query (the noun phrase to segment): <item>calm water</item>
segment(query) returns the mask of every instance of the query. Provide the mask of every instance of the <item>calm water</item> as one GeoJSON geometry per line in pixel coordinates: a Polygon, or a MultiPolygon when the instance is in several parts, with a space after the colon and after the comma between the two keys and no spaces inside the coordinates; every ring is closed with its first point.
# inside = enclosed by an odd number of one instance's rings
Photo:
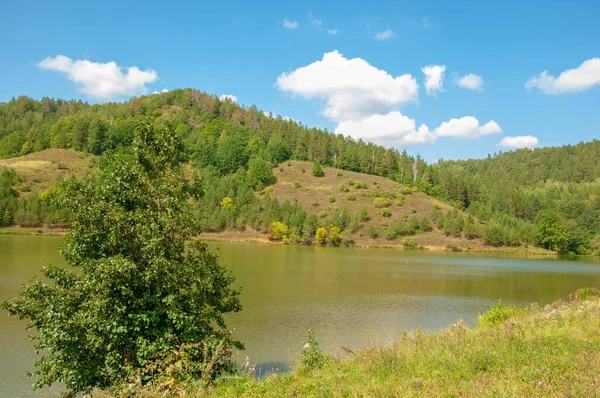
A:
{"type": "MultiPolygon", "coordinates": [[[[389,344],[403,331],[418,327],[430,331],[442,328],[460,319],[474,325],[478,315],[501,298],[507,303],[525,304],[533,301],[544,304],[586,286],[600,286],[600,265],[590,258],[568,260],[541,260],[485,257],[480,255],[452,253],[402,252],[383,249],[334,249],[330,248],[233,244],[212,244],[220,253],[220,261],[231,269],[243,291],[242,296],[243,312],[230,317],[229,325],[238,329],[237,336],[246,344],[246,351],[240,355],[242,359],[247,356],[262,369],[273,367],[284,369],[295,357],[301,347],[308,328],[313,329],[323,348],[332,353],[342,355],[341,345],[353,349],[372,343],[389,344]]],[[[0,300],[15,297],[26,282],[46,263],[63,264],[56,248],[63,242],[61,237],[13,236],[0,236],[0,300]]],[[[47,390],[37,394],[31,392],[31,381],[25,375],[35,358],[24,329],[25,323],[9,317],[0,310],[0,397],[57,396],[60,389],[47,390]]]]}

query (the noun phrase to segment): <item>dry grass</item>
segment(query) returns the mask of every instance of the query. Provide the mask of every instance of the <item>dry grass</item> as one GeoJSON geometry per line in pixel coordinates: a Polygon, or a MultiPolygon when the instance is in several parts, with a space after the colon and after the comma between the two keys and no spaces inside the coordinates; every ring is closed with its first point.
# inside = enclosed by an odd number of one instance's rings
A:
{"type": "MultiPolygon", "coordinates": [[[[449,205],[420,192],[405,194],[402,205],[397,205],[392,198],[390,206],[391,218],[378,215],[379,209],[373,205],[373,192],[387,192],[396,194],[407,187],[386,178],[326,167],[324,177],[312,177],[312,163],[297,161],[283,162],[279,168],[273,169],[278,181],[273,187],[273,196],[278,198],[280,202],[297,200],[308,211],[317,214],[324,210],[328,215],[333,214],[335,208],[347,208],[351,213],[366,208],[371,220],[362,224],[362,228],[354,233],[346,232],[345,237],[355,241],[359,246],[372,247],[402,247],[402,238],[390,242],[381,235],[374,240],[367,231],[372,227],[380,231],[384,223],[390,226],[405,216],[415,216],[419,219],[424,216],[429,216],[435,204],[445,212],[453,208],[449,205]],[[366,183],[367,189],[355,189],[357,182],[366,183]],[[340,184],[345,184],[349,189],[348,193],[340,191],[340,184]],[[337,200],[333,204],[327,200],[331,195],[337,200]],[[347,199],[351,194],[357,198],[353,201],[347,199]],[[354,181],[355,186],[350,186],[349,181],[354,181]],[[297,189],[294,182],[301,183],[297,189]]],[[[489,248],[480,240],[469,240],[465,238],[449,238],[441,231],[434,227],[433,231],[416,235],[412,238],[416,244],[431,250],[444,250],[448,243],[465,250],[482,250],[489,248]]]]}
{"type": "Polygon", "coordinates": [[[38,192],[42,192],[54,184],[58,178],[66,178],[74,174],[78,176],[81,176],[94,170],[97,158],[92,155],[64,149],[48,149],[43,151],[34,153],[24,156],[10,159],[0,160],[0,169],[5,168],[13,168],[20,176],[24,177],[24,181],[16,187],[20,194],[27,195],[30,191],[35,190],[38,192]]]}

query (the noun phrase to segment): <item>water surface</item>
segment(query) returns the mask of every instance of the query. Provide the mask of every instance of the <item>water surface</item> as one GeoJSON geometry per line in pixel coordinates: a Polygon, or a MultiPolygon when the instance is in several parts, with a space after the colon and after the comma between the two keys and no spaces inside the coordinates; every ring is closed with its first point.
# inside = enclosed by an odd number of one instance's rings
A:
{"type": "MultiPolygon", "coordinates": [[[[285,369],[295,358],[303,343],[308,328],[314,331],[324,350],[343,356],[342,346],[355,349],[371,343],[389,344],[404,331],[420,327],[427,331],[438,330],[462,318],[470,326],[476,323],[477,316],[501,298],[504,302],[524,305],[531,302],[546,304],[581,287],[600,286],[600,266],[594,258],[554,259],[529,259],[501,258],[476,254],[454,253],[406,252],[384,249],[355,249],[218,243],[210,246],[219,251],[221,263],[227,265],[237,279],[235,284],[243,288],[241,297],[243,312],[228,317],[230,326],[237,329],[236,335],[247,346],[240,358],[248,357],[263,368],[277,367],[285,369]]],[[[57,253],[62,237],[18,236],[0,236],[0,300],[15,297],[26,282],[46,264],[65,264],[57,253]]],[[[46,390],[36,394],[31,392],[31,382],[24,373],[31,369],[35,357],[22,322],[0,311],[0,397],[57,396],[59,389],[46,390]]]]}

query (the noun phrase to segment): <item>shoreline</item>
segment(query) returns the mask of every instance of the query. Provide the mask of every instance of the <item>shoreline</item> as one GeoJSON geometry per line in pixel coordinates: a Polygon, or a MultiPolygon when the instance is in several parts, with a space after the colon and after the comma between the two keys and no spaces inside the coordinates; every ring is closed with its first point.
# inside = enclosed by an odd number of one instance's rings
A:
{"type": "MultiPolygon", "coordinates": [[[[529,257],[558,258],[560,254],[537,247],[501,247],[485,246],[485,248],[463,247],[455,247],[450,248],[438,245],[421,245],[417,248],[413,249],[407,249],[401,243],[393,244],[362,242],[355,242],[345,248],[374,249],[386,249],[404,251],[454,252],[459,253],[473,253],[499,255],[503,255],[511,257],[529,257]]],[[[254,232],[225,231],[221,233],[202,233],[194,237],[205,242],[224,243],[239,243],[269,245],[279,245],[283,246],[287,245],[280,241],[272,241],[262,234],[254,232]]],[[[42,228],[14,227],[2,227],[0,230],[0,235],[20,235],[43,236],[66,236],[70,230],[64,229],[42,228]]],[[[297,245],[300,246],[320,246],[315,244],[310,245],[297,245]]]]}

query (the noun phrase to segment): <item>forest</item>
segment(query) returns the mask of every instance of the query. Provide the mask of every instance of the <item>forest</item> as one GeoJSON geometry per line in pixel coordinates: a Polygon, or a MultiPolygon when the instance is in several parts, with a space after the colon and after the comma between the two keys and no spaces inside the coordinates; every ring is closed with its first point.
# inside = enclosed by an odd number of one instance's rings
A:
{"type": "MultiPolygon", "coordinates": [[[[268,233],[270,238],[291,243],[345,244],[344,230],[359,229],[367,216],[364,211],[350,212],[343,208],[326,217],[320,217],[297,203],[288,201],[281,203],[269,194],[269,187],[275,180],[273,169],[290,160],[313,162],[312,176],[318,177],[324,166],[385,177],[404,185],[408,191],[420,191],[451,205],[455,210],[445,212],[438,208],[422,218],[411,217],[382,231],[367,233],[385,233],[390,240],[409,236],[436,226],[448,235],[483,240],[491,246],[537,246],[562,253],[591,254],[600,250],[600,140],[564,146],[498,152],[484,159],[442,160],[428,164],[419,156],[305,126],[295,121],[287,119],[192,89],[181,89],[163,93],[137,97],[123,103],[90,104],[80,101],[43,98],[39,101],[23,96],[0,105],[0,159],[17,157],[51,148],[62,148],[99,156],[98,164],[101,169],[111,153],[131,146],[133,124],[142,117],[157,121],[167,121],[184,143],[179,156],[180,167],[198,184],[202,184],[204,195],[196,199],[190,215],[196,232],[251,228],[268,233]]],[[[0,170],[0,226],[49,227],[67,227],[72,219],[68,211],[57,206],[52,199],[66,181],[58,181],[51,189],[23,194],[17,188],[24,179],[9,168],[0,170]]],[[[403,192],[389,192],[379,199],[380,204],[401,200],[403,192]]]]}

